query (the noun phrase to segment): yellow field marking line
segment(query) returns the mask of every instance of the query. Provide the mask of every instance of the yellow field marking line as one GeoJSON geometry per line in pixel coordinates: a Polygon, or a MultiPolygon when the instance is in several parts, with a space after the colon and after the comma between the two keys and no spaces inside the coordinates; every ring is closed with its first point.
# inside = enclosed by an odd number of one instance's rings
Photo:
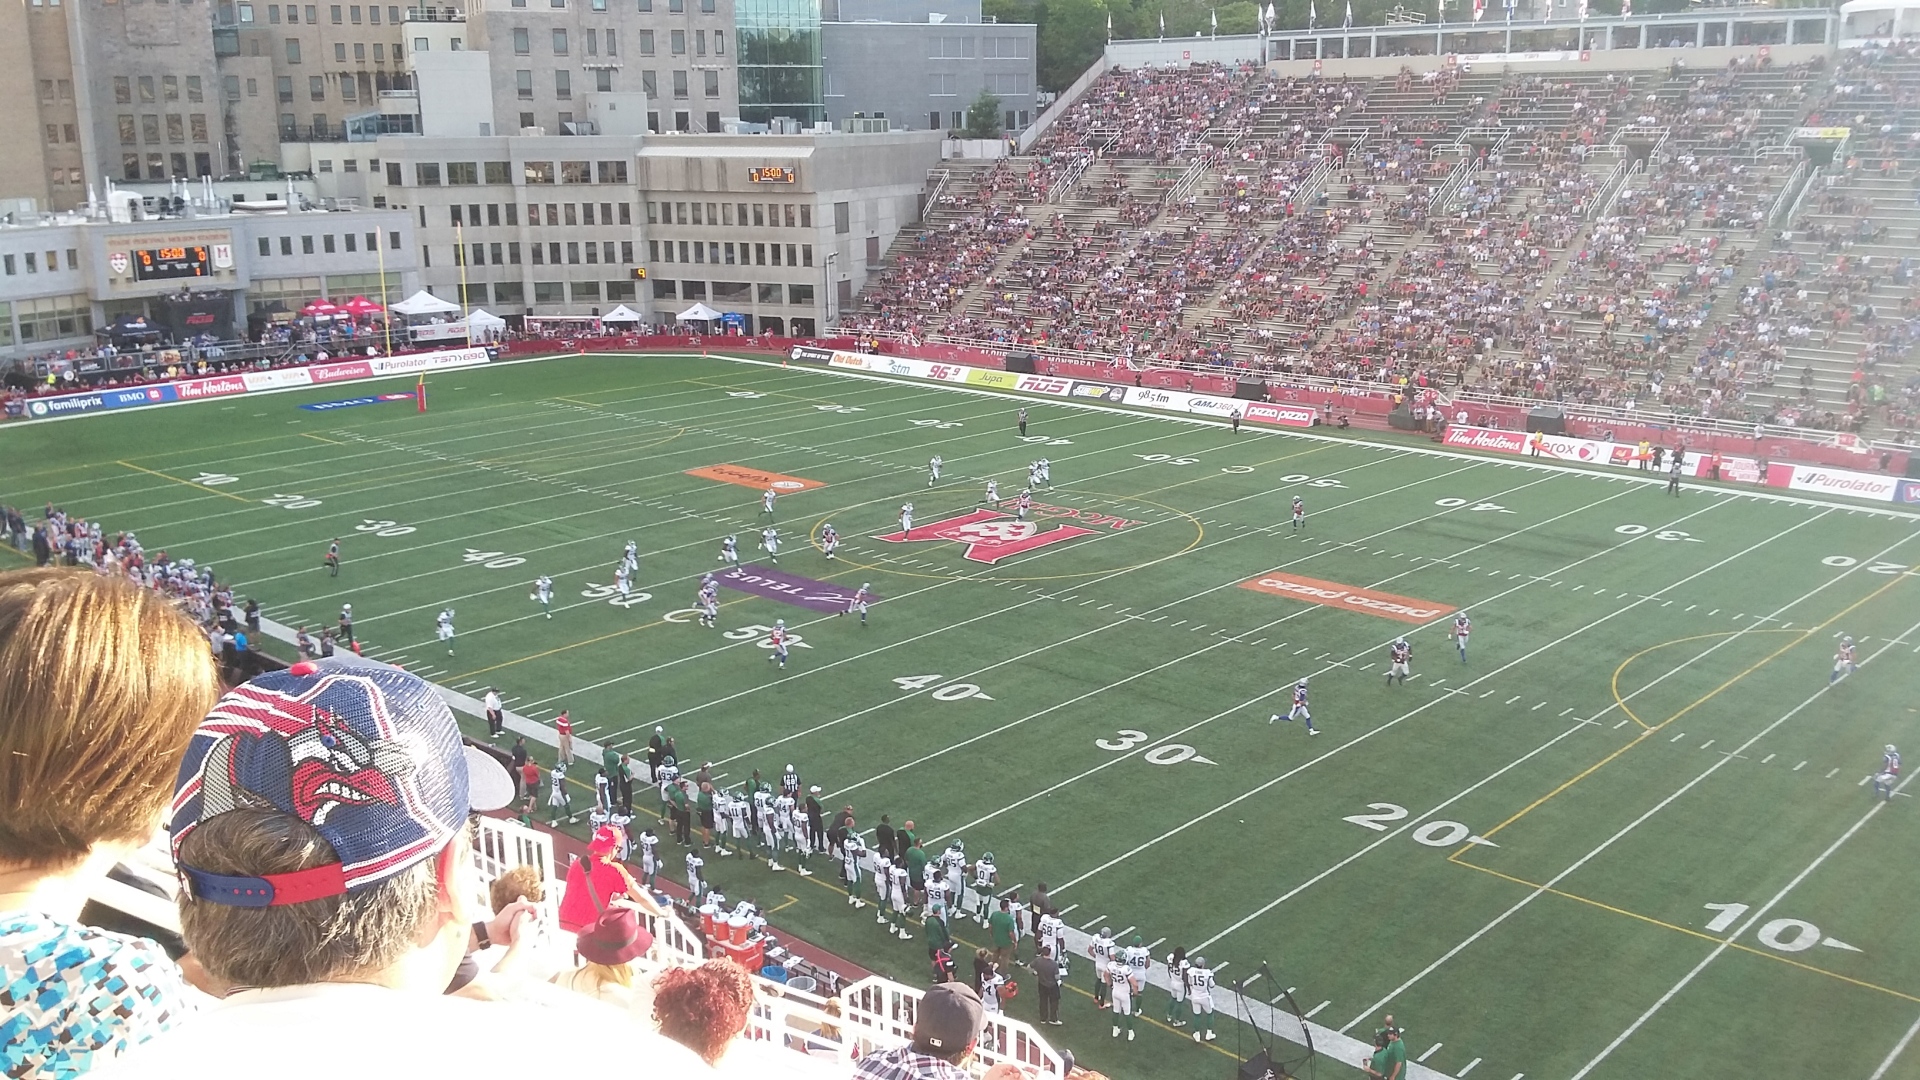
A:
{"type": "Polygon", "coordinates": [[[26,553],[18,551],[7,545],[0,545],[0,552],[20,559],[25,563],[30,565],[36,563],[34,557],[26,553]]]}
{"type": "Polygon", "coordinates": [[[1458,864],[1522,886],[1593,907],[1715,944],[1730,944],[1731,948],[1911,1002],[1920,1003],[1920,997],[1858,979],[1789,958],[1767,950],[1738,943],[1729,943],[1711,934],[1655,918],[1582,896],[1469,863],[1458,864]]]}
{"type": "MultiPolygon", "coordinates": [[[[1681,638],[1645,649],[1623,661],[1613,674],[1612,689],[1616,704],[1644,728],[1642,732],[1629,742],[1484,833],[1482,838],[1489,838],[1621,756],[1661,729],[1686,715],[1733,685],[1791,650],[1860,607],[1877,598],[1904,579],[1897,575],[1882,586],[1818,624],[1801,631],[1778,630],[1729,631],[1681,638]],[[1636,716],[1618,691],[1619,676],[1626,666],[1642,655],[1672,644],[1742,633],[1777,633],[1781,632],[1798,634],[1796,638],[1727,680],[1658,724],[1650,726],[1636,716]]],[[[1460,856],[1476,845],[1466,843],[1449,855],[1448,861],[1469,866],[1460,856]]]]}
{"type": "Polygon", "coordinates": [[[333,439],[311,432],[300,432],[299,436],[338,446],[345,446],[354,445],[348,443],[333,439]]]}
{"type": "Polygon", "coordinates": [[[186,480],[140,466],[124,460],[119,460],[114,463],[133,470],[201,490],[205,492],[245,503],[252,504],[252,500],[192,481],[186,480]]]}
{"type": "Polygon", "coordinates": [[[799,898],[785,893],[785,902],[772,908],[768,909],[763,913],[766,915],[772,915],[799,903],[799,898]]]}

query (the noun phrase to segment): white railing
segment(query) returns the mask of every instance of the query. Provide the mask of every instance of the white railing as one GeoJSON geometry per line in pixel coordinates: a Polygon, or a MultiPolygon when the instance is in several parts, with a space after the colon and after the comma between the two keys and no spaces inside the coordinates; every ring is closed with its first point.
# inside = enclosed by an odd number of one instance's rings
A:
{"type": "Polygon", "coordinates": [[[931,211],[939,206],[939,201],[951,179],[951,170],[946,168],[929,170],[928,178],[933,184],[926,201],[927,211],[931,211]]]}
{"type": "Polygon", "coordinates": [[[1611,216],[1614,205],[1633,181],[1634,175],[1645,172],[1645,160],[1635,158],[1620,177],[1610,193],[1607,193],[1603,199],[1596,200],[1596,212],[1592,215],[1592,220],[1601,220],[1611,216]]]}
{"type": "Polygon", "coordinates": [[[1791,221],[1797,213],[1806,193],[1811,187],[1816,170],[1809,159],[1803,156],[1797,163],[1769,209],[1765,220],[1768,225],[1778,228],[1791,221]]]}
{"type": "Polygon", "coordinates": [[[1034,122],[1020,133],[1016,149],[1021,154],[1027,154],[1047,130],[1073,107],[1090,87],[1109,69],[1110,63],[1103,54],[1048,106],[1034,122]]]}
{"type": "Polygon", "coordinates": [[[1632,169],[1638,163],[1622,157],[1613,167],[1597,189],[1596,196],[1590,203],[1585,216],[1589,220],[1593,220],[1601,216],[1604,211],[1610,209],[1614,199],[1632,169]]]}
{"type": "Polygon", "coordinates": [[[1095,155],[1080,148],[1075,148],[1081,151],[1080,155],[1073,159],[1048,191],[1046,200],[1050,203],[1058,203],[1074,188],[1095,159],[1095,155]]]}
{"type": "MultiPolygon", "coordinates": [[[[870,977],[846,987],[841,993],[846,1023],[891,1046],[911,1040],[915,1011],[923,991],[879,977],[870,977]]],[[[986,1068],[1005,1062],[1037,1070],[1040,1076],[1066,1077],[1066,1060],[1029,1023],[998,1013],[989,1013],[975,1055],[986,1068]]]]}

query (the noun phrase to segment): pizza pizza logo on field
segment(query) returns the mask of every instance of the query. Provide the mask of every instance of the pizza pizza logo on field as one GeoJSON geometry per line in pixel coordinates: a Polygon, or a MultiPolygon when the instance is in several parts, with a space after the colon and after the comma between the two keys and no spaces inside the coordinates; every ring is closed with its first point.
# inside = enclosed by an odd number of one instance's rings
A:
{"type": "Polygon", "coordinates": [[[998,510],[978,509],[965,514],[907,530],[876,536],[879,541],[901,543],[938,540],[965,544],[964,559],[991,565],[1005,558],[1042,548],[1060,542],[1094,534],[1097,530],[1070,525],[1060,525],[1043,532],[1036,522],[1019,520],[998,510]]]}
{"type": "Polygon", "coordinates": [[[771,488],[782,494],[796,493],[825,486],[823,482],[729,464],[722,464],[686,470],[687,475],[762,490],[771,488]]]}

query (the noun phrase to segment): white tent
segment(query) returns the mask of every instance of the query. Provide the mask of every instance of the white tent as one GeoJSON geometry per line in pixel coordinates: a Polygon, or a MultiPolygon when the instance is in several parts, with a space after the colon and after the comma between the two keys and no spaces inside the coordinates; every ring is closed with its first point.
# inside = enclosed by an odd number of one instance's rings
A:
{"type": "Polygon", "coordinates": [[[473,330],[504,328],[505,320],[489,312],[483,308],[475,308],[470,313],[467,320],[469,325],[473,330]]]}
{"type": "Polygon", "coordinates": [[[640,323],[644,318],[639,314],[623,304],[600,317],[603,323],[640,323]]]}
{"type": "Polygon", "coordinates": [[[459,306],[440,299],[422,290],[391,306],[393,312],[408,316],[437,314],[459,312],[459,306]]]}
{"type": "Polygon", "coordinates": [[[681,322],[709,322],[718,320],[722,317],[722,313],[707,306],[703,303],[697,303],[688,309],[679,313],[677,317],[681,322]]]}

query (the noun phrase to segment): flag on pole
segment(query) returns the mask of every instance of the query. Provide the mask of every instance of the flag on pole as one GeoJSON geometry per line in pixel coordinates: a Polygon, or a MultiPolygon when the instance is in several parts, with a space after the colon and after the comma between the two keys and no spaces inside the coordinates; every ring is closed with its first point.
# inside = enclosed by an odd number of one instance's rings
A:
{"type": "Polygon", "coordinates": [[[1589,12],[1589,7],[1588,0],[1579,0],[1578,9],[1578,18],[1582,22],[1587,20],[1589,12]]]}
{"type": "Polygon", "coordinates": [[[1484,14],[1485,4],[1486,0],[1473,0],[1472,18],[1473,22],[1478,23],[1482,18],[1484,14]]]}
{"type": "Polygon", "coordinates": [[[1350,29],[1353,24],[1353,12],[1351,0],[1347,0],[1342,26],[1343,29],[1350,29]]]}
{"type": "Polygon", "coordinates": [[[426,386],[423,372],[418,378],[416,389],[416,405],[418,413],[427,413],[426,386]]]}
{"type": "Polygon", "coordinates": [[[1273,29],[1277,24],[1277,12],[1274,4],[1269,3],[1266,9],[1266,20],[1269,30],[1273,29]]]}
{"type": "Polygon", "coordinates": [[[1505,0],[1505,12],[1506,22],[1510,24],[1514,21],[1516,5],[1516,0],[1505,0]]]}
{"type": "Polygon", "coordinates": [[[1308,30],[1311,31],[1317,28],[1317,8],[1315,0],[1310,0],[1308,30]]]}
{"type": "Polygon", "coordinates": [[[1211,31],[1212,35],[1217,37],[1218,24],[1217,21],[1217,9],[1210,9],[1210,17],[1211,31]]]}
{"type": "Polygon", "coordinates": [[[1621,13],[1622,17],[1629,17],[1632,13],[1632,0],[1622,0],[1622,8],[1621,13]]]}
{"type": "Polygon", "coordinates": [[[1111,11],[1109,11],[1107,15],[1107,37],[1110,42],[1112,39],[1113,28],[1111,11]]]}
{"type": "Polygon", "coordinates": [[[1164,40],[1165,30],[1165,26],[1164,11],[1159,16],[1159,35],[1161,40],[1164,40]]]}

